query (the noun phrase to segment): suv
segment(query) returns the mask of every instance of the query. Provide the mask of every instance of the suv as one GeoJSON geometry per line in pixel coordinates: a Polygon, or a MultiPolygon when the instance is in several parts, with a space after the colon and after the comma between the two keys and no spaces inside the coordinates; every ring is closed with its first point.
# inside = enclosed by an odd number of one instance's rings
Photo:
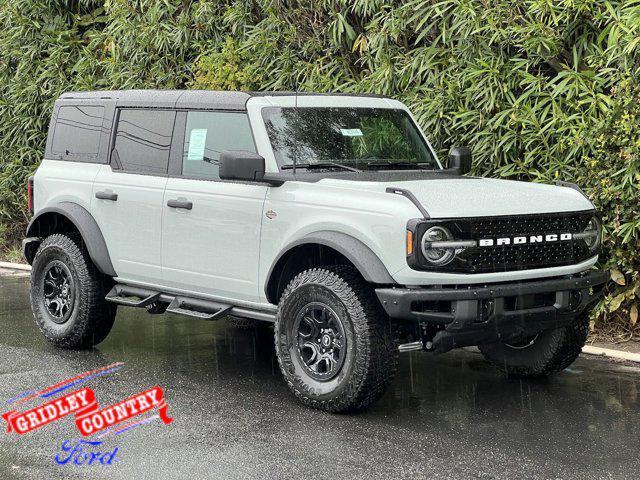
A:
{"type": "Polygon", "coordinates": [[[44,158],[28,187],[33,214],[22,249],[32,266],[31,303],[36,323],[46,338],[62,348],[87,348],[104,340],[113,325],[117,305],[144,307],[151,313],[173,312],[212,321],[226,316],[274,323],[276,353],[284,379],[304,404],[332,412],[361,410],[381,396],[393,378],[400,351],[417,350],[441,353],[454,348],[477,345],[484,356],[512,376],[543,376],[560,371],[577,359],[588,333],[588,313],[608,275],[594,269],[601,240],[601,224],[592,204],[575,184],[547,185],[464,176],[472,163],[469,149],[453,148],[445,169],[406,106],[395,100],[377,96],[196,91],[107,91],[66,93],[55,102],[44,158]]]}

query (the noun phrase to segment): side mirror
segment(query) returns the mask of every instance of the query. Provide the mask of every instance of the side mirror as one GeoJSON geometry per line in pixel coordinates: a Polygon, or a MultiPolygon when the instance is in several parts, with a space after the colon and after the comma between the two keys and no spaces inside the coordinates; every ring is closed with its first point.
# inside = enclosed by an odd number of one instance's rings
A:
{"type": "Polygon", "coordinates": [[[265,159],[261,156],[255,153],[248,151],[225,150],[221,152],[219,159],[219,175],[222,180],[229,180],[252,181],[260,182],[264,179],[265,171],[265,159]]]}
{"type": "Polygon", "coordinates": [[[461,176],[471,171],[471,167],[472,155],[469,147],[451,147],[449,154],[449,169],[456,169],[461,176]]]}

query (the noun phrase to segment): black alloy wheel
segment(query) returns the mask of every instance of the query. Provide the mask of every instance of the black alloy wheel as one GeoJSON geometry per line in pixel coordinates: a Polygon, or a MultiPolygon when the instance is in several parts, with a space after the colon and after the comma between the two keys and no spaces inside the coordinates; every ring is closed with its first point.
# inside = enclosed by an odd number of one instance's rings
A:
{"type": "Polygon", "coordinates": [[[73,278],[69,269],[65,264],[58,260],[52,260],[45,268],[45,273],[42,279],[43,294],[42,299],[46,310],[52,321],[58,324],[62,324],[69,320],[74,305],[75,289],[73,278]]]}
{"type": "Polygon", "coordinates": [[[343,324],[336,312],[327,305],[317,302],[311,302],[302,308],[298,314],[294,326],[294,332],[296,332],[298,345],[297,354],[308,375],[313,378],[320,381],[327,381],[335,377],[340,371],[344,363],[346,354],[346,338],[343,324]]]}
{"type": "Polygon", "coordinates": [[[398,352],[395,332],[373,289],[352,266],[340,265],[304,270],[291,280],[280,298],[274,329],[275,348],[281,371],[290,389],[306,405],[329,412],[345,412],[363,410],[380,398],[391,382],[397,366],[398,352]]]}

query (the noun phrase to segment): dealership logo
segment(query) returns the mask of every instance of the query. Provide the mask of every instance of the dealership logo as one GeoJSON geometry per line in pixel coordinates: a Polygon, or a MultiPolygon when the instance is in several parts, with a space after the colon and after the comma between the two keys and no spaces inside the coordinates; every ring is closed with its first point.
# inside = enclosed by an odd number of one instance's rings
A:
{"type": "Polygon", "coordinates": [[[566,241],[570,241],[573,237],[573,233],[562,233],[558,234],[534,235],[524,236],[502,237],[492,239],[494,238],[480,239],[477,244],[481,247],[503,246],[510,245],[532,244],[545,243],[549,243],[566,241]]]}
{"type": "Polygon", "coordinates": [[[54,459],[57,464],[62,465],[72,464],[75,465],[111,465],[116,459],[118,452],[118,447],[106,449],[103,448],[103,442],[99,441],[94,441],[80,440],[76,442],[72,442],[66,439],[61,446],[61,452],[55,455],[54,459]]]}
{"type": "Polygon", "coordinates": [[[7,425],[6,433],[26,434],[69,416],[73,418],[79,434],[85,438],[96,435],[91,439],[77,441],[65,440],[60,447],[60,452],[54,456],[55,462],[61,465],[71,464],[78,465],[110,465],[118,453],[118,448],[105,447],[100,439],[113,435],[116,436],[160,418],[164,424],[169,424],[174,420],[167,415],[167,406],[162,388],[155,386],[130,396],[120,401],[103,408],[99,406],[95,391],[89,387],[77,388],[81,384],[96,377],[114,372],[120,369],[125,364],[117,363],[81,374],[40,390],[28,391],[6,401],[7,404],[14,404],[14,408],[1,415],[7,425]],[[45,402],[22,411],[15,407],[21,404],[45,398],[45,402]],[[61,394],[75,387],[72,392],[61,394]]]}

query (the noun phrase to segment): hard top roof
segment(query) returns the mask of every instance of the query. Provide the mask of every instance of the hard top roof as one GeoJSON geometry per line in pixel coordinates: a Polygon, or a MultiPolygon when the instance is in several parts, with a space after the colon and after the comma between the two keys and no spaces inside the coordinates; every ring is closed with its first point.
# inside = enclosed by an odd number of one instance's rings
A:
{"type": "Polygon", "coordinates": [[[224,91],[200,90],[114,90],[112,91],[83,91],[63,93],[58,100],[63,101],[75,100],[100,101],[114,101],[123,106],[146,106],[184,108],[213,108],[227,110],[245,110],[247,100],[252,97],[263,96],[341,96],[383,98],[390,98],[385,96],[370,94],[326,93],[300,92],[272,92],[268,91],[260,92],[224,91]]]}

